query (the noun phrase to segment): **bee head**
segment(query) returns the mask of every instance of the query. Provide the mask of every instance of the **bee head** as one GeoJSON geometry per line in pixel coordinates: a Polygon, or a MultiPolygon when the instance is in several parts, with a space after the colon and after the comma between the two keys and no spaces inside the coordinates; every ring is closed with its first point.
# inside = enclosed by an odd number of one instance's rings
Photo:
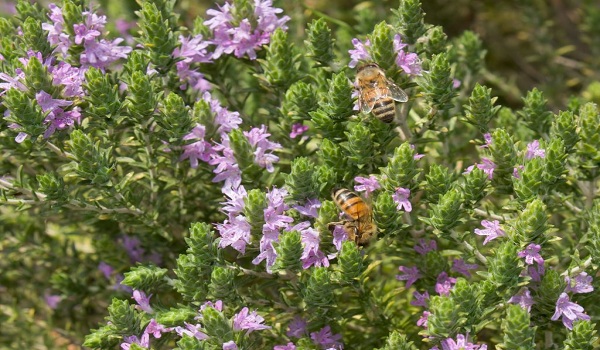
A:
{"type": "Polygon", "coordinates": [[[378,69],[380,68],[377,64],[373,62],[369,62],[361,65],[357,68],[357,72],[360,72],[367,68],[374,68],[378,69]]]}

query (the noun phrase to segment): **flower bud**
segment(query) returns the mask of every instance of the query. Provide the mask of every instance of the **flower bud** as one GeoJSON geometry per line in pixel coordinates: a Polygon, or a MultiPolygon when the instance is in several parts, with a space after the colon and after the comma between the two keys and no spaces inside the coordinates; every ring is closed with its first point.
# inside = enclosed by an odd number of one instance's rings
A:
{"type": "Polygon", "coordinates": [[[262,235],[263,225],[265,224],[264,211],[267,206],[267,201],[266,194],[259,189],[256,188],[249,191],[244,201],[244,208],[243,212],[246,217],[247,222],[250,224],[251,228],[252,235],[256,237],[262,235]]]}
{"type": "Polygon", "coordinates": [[[438,111],[445,111],[453,107],[452,100],[456,94],[456,90],[453,86],[453,79],[450,65],[448,61],[446,53],[441,53],[433,56],[430,63],[429,73],[425,73],[422,79],[418,80],[418,84],[422,87],[425,99],[430,106],[438,111]]]}
{"type": "Polygon", "coordinates": [[[290,174],[286,177],[285,182],[290,196],[293,200],[301,202],[307,199],[317,198],[319,193],[319,186],[317,182],[314,162],[305,157],[298,157],[292,161],[290,174]]]}
{"type": "Polygon", "coordinates": [[[261,82],[265,83],[269,89],[285,91],[295,82],[299,79],[299,71],[296,66],[299,59],[299,55],[296,47],[288,41],[288,34],[280,28],[277,28],[271,36],[265,59],[259,61],[264,70],[264,76],[261,76],[261,82]]]}
{"type": "Polygon", "coordinates": [[[166,286],[167,282],[165,277],[168,270],[152,265],[140,265],[131,268],[129,272],[125,272],[125,277],[121,283],[122,284],[130,287],[135,290],[142,290],[149,294],[162,289],[166,286]]]}
{"type": "Polygon", "coordinates": [[[535,332],[537,327],[530,327],[531,321],[529,312],[525,309],[518,305],[508,304],[506,310],[506,315],[502,321],[502,330],[504,334],[503,341],[503,347],[506,349],[535,349],[535,332]]]}
{"type": "Polygon", "coordinates": [[[303,295],[305,303],[311,308],[328,308],[334,305],[333,302],[333,287],[331,284],[330,272],[324,267],[317,267],[313,269],[306,285],[303,289],[303,295]]]}
{"type": "Polygon", "coordinates": [[[373,205],[373,216],[378,229],[383,235],[390,235],[395,236],[399,234],[402,227],[403,227],[402,218],[398,209],[397,208],[397,204],[393,199],[392,195],[388,192],[382,192],[377,197],[373,205]]]}
{"type": "Polygon", "coordinates": [[[408,143],[404,143],[396,148],[386,167],[382,169],[382,175],[386,175],[381,179],[381,185],[386,191],[393,192],[399,187],[411,189],[409,190],[414,191],[414,185],[413,181],[419,170],[417,168],[416,161],[414,158],[414,152],[408,143]]]}
{"type": "Polygon", "coordinates": [[[550,127],[552,114],[548,109],[547,105],[547,101],[543,95],[543,93],[536,88],[535,88],[528,92],[526,96],[523,100],[525,105],[522,110],[518,113],[526,122],[530,129],[536,132],[538,136],[547,135],[550,127]]]}
{"type": "Polygon", "coordinates": [[[593,350],[598,339],[597,332],[595,324],[590,321],[583,321],[581,320],[574,323],[572,331],[567,333],[567,337],[564,342],[563,348],[566,350],[593,350]]]}
{"type": "Polygon", "coordinates": [[[350,167],[355,170],[355,174],[361,170],[367,173],[372,172],[372,159],[374,155],[375,147],[370,131],[364,124],[360,123],[346,132],[348,139],[348,143],[345,145],[348,152],[348,162],[350,167]]]}
{"type": "Polygon", "coordinates": [[[426,187],[427,200],[432,203],[436,203],[442,195],[446,193],[451,187],[453,182],[453,175],[448,168],[438,164],[432,164],[427,175],[425,175],[426,181],[425,189],[426,187]]]}
{"type": "Polygon", "coordinates": [[[494,162],[496,166],[493,173],[492,186],[499,192],[504,194],[511,193],[513,189],[512,181],[514,168],[517,157],[513,139],[505,129],[496,129],[493,133],[490,149],[494,162]]]}
{"type": "Polygon", "coordinates": [[[210,283],[208,287],[210,295],[212,299],[219,300],[229,301],[237,299],[237,295],[235,292],[235,282],[236,272],[232,269],[224,267],[216,266],[212,271],[210,279],[210,283]]]}
{"type": "Polygon", "coordinates": [[[80,178],[90,181],[93,184],[103,186],[108,185],[112,174],[115,168],[111,148],[101,145],[99,141],[93,143],[89,135],[79,130],[74,130],[70,135],[69,143],[71,148],[71,157],[73,158],[75,171],[80,178]]]}
{"type": "Polygon", "coordinates": [[[404,42],[413,45],[416,43],[419,38],[425,34],[426,30],[424,19],[425,14],[422,9],[421,2],[418,0],[404,0],[400,2],[399,10],[392,9],[394,16],[394,25],[398,27],[404,42]]]}
{"type": "Polygon", "coordinates": [[[349,241],[344,241],[338,256],[338,263],[341,274],[340,273],[341,282],[349,284],[355,282],[355,279],[359,277],[365,270],[367,266],[364,261],[364,256],[360,252],[357,245],[353,242],[349,241]]]}
{"type": "Polygon", "coordinates": [[[333,44],[334,42],[332,38],[331,30],[323,18],[315,19],[308,25],[306,45],[310,56],[321,66],[328,66],[335,57],[333,54],[333,44]]]}
{"type": "Polygon", "coordinates": [[[108,75],[103,73],[100,69],[93,67],[89,67],[85,74],[85,81],[83,85],[87,93],[85,99],[88,103],[88,107],[83,110],[83,114],[99,120],[115,118],[119,118],[122,107],[117,85],[112,83],[108,75]]]}
{"type": "Polygon", "coordinates": [[[300,259],[302,255],[303,251],[301,236],[299,232],[294,230],[295,231],[284,231],[280,237],[279,245],[276,246],[277,258],[274,268],[274,270],[281,270],[288,271],[292,273],[295,273],[301,270],[302,264],[300,259]]]}
{"type": "Polygon", "coordinates": [[[513,295],[519,281],[519,277],[521,270],[517,253],[518,247],[512,242],[506,241],[501,243],[495,254],[488,259],[488,266],[489,280],[496,288],[496,293],[500,296],[513,295]]]}
{"type": "Polygon", "coordinates": [[[494,106],[494,105],[498,97],[491,97],[491,88],[487,88],[477,83],[474,88],[471,95],[468,100],[469,104],[464,106],[466,112],[465,117],[465,121],[476,126],[482,134],[488,132],[489,128],[488,124],[497,113],[501,106],[494,106]]]}
{"type": "Polygon", "coordinates": [[[577,123],[576,118],[572,112],[568,111],[562,111],[554,117],[550,130],[550,136],[552,139],[559,138],[563,140],[565,148],[567,153],[570,153],[579,140],[579,136],[577,132],[577,123]]]}

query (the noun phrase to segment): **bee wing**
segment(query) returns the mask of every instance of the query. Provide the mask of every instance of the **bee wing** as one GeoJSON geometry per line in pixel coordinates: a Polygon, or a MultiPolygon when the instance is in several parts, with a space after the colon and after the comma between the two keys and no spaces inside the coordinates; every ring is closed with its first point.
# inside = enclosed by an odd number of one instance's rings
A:
{"type": "Polygon", "coordinates": [[[403,102],[407,102],[408,100],[408,96],[405,91],[398,86],[394,83],[389,80],[386,79],[387,83],[387,86],[389,90],[389,97],[390,97],[396,101],[403,102]]]}
{"type": "Polygon", "coordinates": [[[359,107],[362,112],[366,113],[370,113],[374,106],[376,99],[369,100],[364,89],[360,89],[359,103],[359,107]]]}

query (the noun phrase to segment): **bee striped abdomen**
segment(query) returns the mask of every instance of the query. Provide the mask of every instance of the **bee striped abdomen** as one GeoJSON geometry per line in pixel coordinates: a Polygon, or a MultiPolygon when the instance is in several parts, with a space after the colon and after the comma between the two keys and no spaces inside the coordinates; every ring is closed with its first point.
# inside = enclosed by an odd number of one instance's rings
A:
{"type": "Polygon", "coordinates": [[[393,99],[389,98],[381,98],[374,104],[372,112],[379,120],[386,123],[390,123],[394,120],[395,116],[395,105],[393,99]]]}
{"type": "Polygon", "coordinates": [[[369,208],[365,202],[355,193],[347,189],[339,189],[334,191],[332,196],[337,205],[349,216],[354,220],[367,217],[370,212],[369,208]]]}

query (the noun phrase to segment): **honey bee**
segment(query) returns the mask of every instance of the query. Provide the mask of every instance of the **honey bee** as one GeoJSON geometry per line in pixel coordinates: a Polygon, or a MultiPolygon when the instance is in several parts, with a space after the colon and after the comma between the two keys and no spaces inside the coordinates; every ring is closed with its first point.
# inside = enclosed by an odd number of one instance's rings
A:
{"type": "Polygon", "coordinates": [[[408,95],[398,86],[386,78],[385,74],[381,68],[375,63],[369,63],[359,67],[357,71],[356,80],[356,84],[359,90],[359,104],[360,108],[364,113],[368,113],[372,111],[373,115],[383,122],[390,123],[394,120],[396,110],[394,101],[404,102],[408,102],[408,95]]]}
{"type": "Polygon", "coordinates": [[[329,224],[329,230],[333,230],[336,225],[342,225],[349,239],[353,241],[360,246],[365,246],[377,234],[377,227],[373,221],[373,217],[371,209],[367,203],[359,196],[355,193],[347,189],[339,188],[333,190],[332,197],[336,205],[352,220],[345,220],[337,222],[333,222],[329,224]]]}

